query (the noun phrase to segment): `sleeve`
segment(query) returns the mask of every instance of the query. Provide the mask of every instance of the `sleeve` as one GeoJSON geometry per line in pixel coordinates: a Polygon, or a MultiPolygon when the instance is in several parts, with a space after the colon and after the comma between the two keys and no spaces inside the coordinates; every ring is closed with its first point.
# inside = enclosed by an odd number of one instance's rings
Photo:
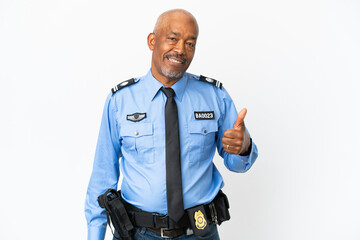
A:
{"type": "Polygon", "coordinates": [[[98,196],[104,193],[109,188],[117,189],[117,186],[120,173],[119,168],[119,158],[121,157],[119,136],[115,114],[116,108],[114,99],[112,98],[112,94],[108,94],[103,112],[99,134],[96,149],[92,172],[87,191],[85,205],[85,214],[87,222],[88,232],[88,240],[103,240],[105,236],[107,220],[105,210],[99,207],[97,200],[98,196]]]}
{"type": "Polygon", "coordinates": [[[224,163],[227,169],[234,172],[245,172],[249,170],[255,161],[258,155],[257,146],[252,139],[251,150],[248,156],[235,155],[229,154],[224,150],[222,142],[223,135],[226,129],[230,129],[233,128],[235,122],[237,117],[238,113],[234,104],[231,98],[227,92],[223,87],[220,91],[220,96],[218,99],[220,106],[221,112],[221,116],[219,120],[219,125],[218,136],[216,142],[219,155],[224,159],[224,163]]]}

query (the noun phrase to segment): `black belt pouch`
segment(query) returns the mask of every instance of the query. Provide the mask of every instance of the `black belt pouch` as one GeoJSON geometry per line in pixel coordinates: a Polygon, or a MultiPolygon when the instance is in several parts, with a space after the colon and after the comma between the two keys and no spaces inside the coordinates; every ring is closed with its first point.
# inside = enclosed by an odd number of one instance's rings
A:
{"type": "Polygon", "coordinates": [[[229,204],[227,196],[220,190],[218,194],[213,201],[214,204],[216,209],[218,225],[222,224],[221,223],[230,219],[229,206],[229,204]]]}
{"type": "Polygon", "coordinates": [[[133,226],[129,218],[125,208],[121,200],[121,194],[119,190],[118,192],[114,189],[108,189],[104,194],[99,196],[98,200],[100,207],[105,208],[107,214],[108,222],[110,226],[110,219],[113,224],[115,229],[120,235],[122,239],[127,240],[132,240],[132,232],[133,226]]]}
{"type": "Polygon", "coordinates": [[[207,219],[205,210],[204,205],[200,205],[195,207],[187,209],[187,211],[189,218],[190,224],[195,236],[201,236],[206,234],[210,232],[210,228],[209,225],[211,222],[207,219]]]}

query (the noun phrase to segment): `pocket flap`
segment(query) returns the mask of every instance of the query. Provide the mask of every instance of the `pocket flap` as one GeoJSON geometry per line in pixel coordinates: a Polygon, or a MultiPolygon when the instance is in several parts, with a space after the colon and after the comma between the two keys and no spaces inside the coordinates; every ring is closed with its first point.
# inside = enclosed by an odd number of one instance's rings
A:
{"type": "Polygon", "coordinates": [[[199,120],[197,121],[193,121],[189,122],[189,124],[188,128],[190,133],[196,133],[206,135],[209,133],[216,132],[218,131],[218,128],[217,121],[213,121],[205,120],[203,121],[199,120]]]}
{"type": "Polygon", "coordinates": [[[152,123],[136,123],[132,124],[122,124],[120,130],[120,135],[123,136],[139,137],[149,135],[153,135],[153,130],[152,123]]]}

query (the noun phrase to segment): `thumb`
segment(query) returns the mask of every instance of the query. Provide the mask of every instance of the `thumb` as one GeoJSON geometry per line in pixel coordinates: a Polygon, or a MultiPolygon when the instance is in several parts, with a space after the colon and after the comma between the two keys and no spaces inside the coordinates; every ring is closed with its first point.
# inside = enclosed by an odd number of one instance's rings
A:
{"type": "Polygon", "coordinates": [[[236,120],[234,124],[234,129],[240,129],[242,125],[243,126],[244,124],[244,119],[247,113],[247,109],[245,108],[243,108],[239,113],[236,120]]]}

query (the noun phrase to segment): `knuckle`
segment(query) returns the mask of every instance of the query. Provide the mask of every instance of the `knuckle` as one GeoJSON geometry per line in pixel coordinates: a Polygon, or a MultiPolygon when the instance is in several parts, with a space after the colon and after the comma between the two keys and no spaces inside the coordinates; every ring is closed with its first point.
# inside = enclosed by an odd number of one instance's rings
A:
{"type": "Polygon", "coordinates": [[[233,144],[235,146],[241,146],[242,145],[242,141],[240,140],[235,140],[233,144]]]}
{"type": "Polygon", "coordinates": [[[225,129],[224,136],[224,137],[228,137],[231,136],[232,132],[231,133],[231,129],[227,129],[226,131],[225,129]]]}

